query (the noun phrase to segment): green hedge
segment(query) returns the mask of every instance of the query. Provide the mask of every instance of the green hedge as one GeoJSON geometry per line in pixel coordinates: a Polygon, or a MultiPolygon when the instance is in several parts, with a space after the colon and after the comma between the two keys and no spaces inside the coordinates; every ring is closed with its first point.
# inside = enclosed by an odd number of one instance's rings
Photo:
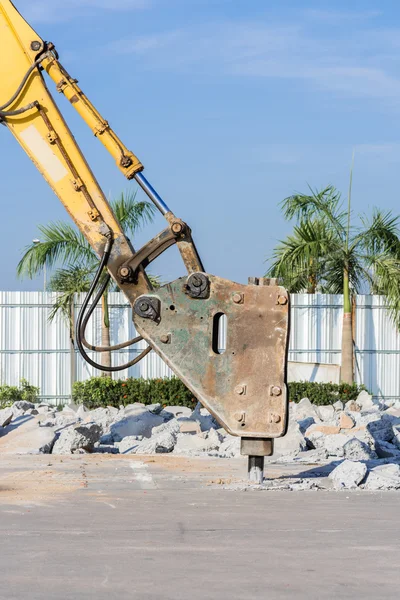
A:
{"type": "Polygon", "coordinates": [[[33,403],[38,402],[39,388],[36,387],[29,384],[25,379],[21,379],[20,386],[0,385],[0,409],[10,406],[16,401],[25,400],[33,403]]]}
{"type": "Polygon", "coordinates": [[[185,406],[194,408],[197,402],[193,395],[178,378],[166,379],[156,379],[148,380],[131,378],[124,380],[113,380],[107,377],[93,377],[85,382],[75,382],[73,388],[73,401],[78,404],[82,404],[91,409],[104,406],[118,406],[139,402],[146,404],[160,403],[164,405],[185,406]]]}
{"type": "Polygon", "coordinates": [[[332,404],[339,400],[345,403],[350,400],[356,400],[360,392],[367,389],[363,385],[340,383],[342,384],[307,382],[291,382],[289,385],[289,395],[290,401],[297,403],[303,398],[308,398],[314,405],[327,405],[332,404]]]}
{"type": "MultiPolygon", "coordinates": [[[[194,408],[197,402],[193,395],[178,378],[166,379],[158,379],[148,380],[131,378],[124,380],[113,380],[107,377],[93,377],[85,382],[76,382],[73,387],[73,399],[75,403],[82,404],[91,409],[107,406],[118,406],[139,402],[146,404],[159,403],[163,405],[184,406],[194,408]]],[[[327,404],[332,404],[338,400],[346,401],[356,399],[358,395],[366,387],[357,385],[307,382],[291,382],[289,386],[289,399],[294,402],[298,402],[305,397],[309,398],[312,403],[320,405],[327,404]]]]}

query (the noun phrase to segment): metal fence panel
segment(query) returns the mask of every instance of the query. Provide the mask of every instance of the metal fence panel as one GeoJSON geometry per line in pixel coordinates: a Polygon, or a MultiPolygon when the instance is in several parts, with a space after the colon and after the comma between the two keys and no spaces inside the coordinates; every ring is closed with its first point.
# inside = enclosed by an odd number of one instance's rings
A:
{"type": "MultiPolygon", "coordinates": [[[[71,396],[71,358],[68,323],[59,315],[50,323],[49,316],[56,294],[37,292],[0,292],[0,381],[15,386],[22,377],[40,388],[42,398],[61,403],[71,396]]],[[[377,296],[357,296],[355,316],[356,322],[355,349],[357,382],[365,384],[375,396],[387,398],[400,398],[400,335],[393,325],[385,308],[385,298],[377,296]]],[[[340,364],[341,352],[342,295],[297,294],[291,296],[291,308],[292,322],[289,355],[289,360],[298,362],[340,364]]],[[[112,292],[109,297],[111,330],[111,343],[115,344],[136,336],[131,316],[131,309],[120,292],[112,292]]],[[[119,373],[115,377],[124,378],[128,376],[150,378],[171,376],[172,372],[155,353],[151,352],[137,365],[119,373]]],[[[76,379],[83,380],[100,373],[89,365],[75,352],[72,356],[76,379]]],[[[87,339],[98,345],[101,340],[101,310],[97,308],[88,327],[87,339]]],[[[143,341],[136,346],[117,352],[113,358],[114,364],[123,364],[145,348],[147,344],[143,341]]],[[[77,314],[83,298],[76,297],[75,312],[77,314]]],[[[223,346],[224,330],[219,343],[223,346]]],[[[100,355],[89,354],[98,360],[100,355]]]]}

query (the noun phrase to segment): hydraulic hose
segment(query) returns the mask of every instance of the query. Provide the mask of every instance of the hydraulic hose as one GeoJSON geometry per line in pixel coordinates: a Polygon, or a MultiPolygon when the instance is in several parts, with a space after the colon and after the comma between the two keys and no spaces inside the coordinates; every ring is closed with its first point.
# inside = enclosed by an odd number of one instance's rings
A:
{"type": "MultiPolygon", "coordinates": [[[[90,358],[86,352],[83,345],[84,334],[88,319],[92,313],[105,290],[109,282],[109,275],[98,292],[90,309],[89,317],[85,320],[85,314],[90,300],[97,286],[104,268],[107,264],[111,250],[113,241],[108,238],[103,255],[96,273],[88,293],[85,298],[78,316],[76,328],[76,337],[79,350],[84,359],[92,366],[97,369],[108,372],[115,372],[124,370],[136,364],[151,351],[151,347],[146,348],[140,355],[131,361],[123,365],[111,367],[104,366],[97,363],[90,358]]],[[[125,347],[134,343],[133,340],[118,346],[125,347]]],[[[101,347],[103,352],[110,350],[114,347],[107,348],[101,347]]]]}

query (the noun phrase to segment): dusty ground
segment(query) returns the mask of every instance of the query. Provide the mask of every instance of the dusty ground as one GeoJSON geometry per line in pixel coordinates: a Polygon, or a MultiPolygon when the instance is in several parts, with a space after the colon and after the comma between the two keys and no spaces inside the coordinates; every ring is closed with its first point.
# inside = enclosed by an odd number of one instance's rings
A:
{"type": "MultiPolygon", "coordinates": [[[[147,457],[123,456],[2,456],[0,471],[0,528],[2,555],[0,599],[42,600],[111,599],[168,600],[298,598],[397,598],[400,580],[398,568],[400,561],[398,493],[336,492],[238,491],[234,488],[246,476],[245,460],[190,459],[167,456],[147,457]]],[[[269,475],[284,477],[294,472],[289,465],[268,466],[269,475]]]]}

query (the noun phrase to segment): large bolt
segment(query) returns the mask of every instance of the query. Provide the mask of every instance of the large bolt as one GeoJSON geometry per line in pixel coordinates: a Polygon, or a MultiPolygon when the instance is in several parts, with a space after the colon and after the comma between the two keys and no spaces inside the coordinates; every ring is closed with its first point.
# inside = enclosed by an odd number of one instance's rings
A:
{"type": "Polygon", "coordinates": [[[270,416],[270,422],[273,423],[279,423],[281,419],[280,415],[273,413],[270,416]]]}
{"type": "Polygon", "coordinates": [[[235,388],[235,393],[239,395],[244,395],[246,391],[246,386],[244,385],[237,385],[235,388]]]}
{"type": "Polygon", "coordinates": [[[141,302],[140,305],[140,310],[144,312],[147,312],[149,309],[149,304],[146,302],[141,302]]]}
{"type": "Polygon", "coordinates": [[[242,293],[234,293],[232,297],[233,302],[236,304],[240,304],[243,302],[244,296],[242,293]]]}
{"type": "Polygon", "coordinates": [[[160,341],[164,344],[168,344],[170,340],[170,335],[166,334],[165,335],[161,335],[160,337],[160,341]]]}
{"type": "Polygon", "coordinates": [[[131,269],[127,267],[122,267],[120,270],[120,276],[124,278],[128,277],[130,275],[131,269]]]}
{"type": "Polygon", "coordinates": [[[277,303],[280,305],[286,305],[288,301],[288,298],[286,296],[280,295],[278,297],[277,303]]]}
{"type": "Polygon", "coordinates": [[[239,411],[241,412],[236,412],[234,415],[235,420],[236,420],[244,425],[245,421],[245,414],[247,414],[243,411],[239,411]]]}
{"type": "Polygon", "coordinates": [[[281,387],[277,386],[271,386],[270,390],[270,394],[273,396],[277,396],[281,395],[282,391],[281,387]]]}
{"type": "Polygon", "coordinates": [[[178,222],[174,222],[171,227],[172,232],[176,234],[180,234],[183,230],[183,226],[182,223],[178,222]]]}

